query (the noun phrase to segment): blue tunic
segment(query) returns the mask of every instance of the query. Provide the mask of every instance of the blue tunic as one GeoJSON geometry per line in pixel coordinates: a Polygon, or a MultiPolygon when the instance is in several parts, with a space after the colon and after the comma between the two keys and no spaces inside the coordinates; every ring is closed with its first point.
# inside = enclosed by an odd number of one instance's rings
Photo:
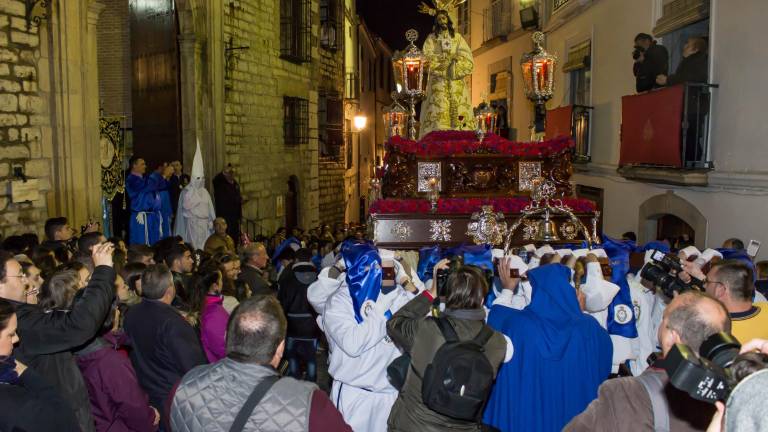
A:
{"type": "Polygon", "coordinates": [[[499,305],[492,306],[487,324],[511,338],[514,349],[512,361],[502,364],[485,411],[484,422],[503,431],[550,432],[559,431],[574,417],[582,412],[597,395],[598,387],[611,374],[612,346],[610,337],[594,318],[581,312],[574,288],[569,283],[570,270],[561,264],[551,264],[526,272],[533,289],[531,303],[522,311],[499,305]]]}
{"type": "Polygon", "coordinates": [[[133,174],[129,175],[126,181],[127,192],[131,203],[131,215],[129,235],[129,244],[144,244],[151,245],[170,234],[170,230],[166,231],[163,229],[162,200],[159,192],[167,189],[169,183],[158,173],[153,173],[148,176],[144,177],[133,174]]]}

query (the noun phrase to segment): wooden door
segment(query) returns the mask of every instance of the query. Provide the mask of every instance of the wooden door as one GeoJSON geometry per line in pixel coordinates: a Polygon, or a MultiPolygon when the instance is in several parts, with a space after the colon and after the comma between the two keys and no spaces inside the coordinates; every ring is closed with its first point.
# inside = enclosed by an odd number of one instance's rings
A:
{"type": "Polygon", "coordinates": [[[178,24],[174,0],[129,0],[131,46],[133,130],[134,154],[146,160],[148,171],[155,168],[159,163],[182,159],[179,78],[178,24]]]}

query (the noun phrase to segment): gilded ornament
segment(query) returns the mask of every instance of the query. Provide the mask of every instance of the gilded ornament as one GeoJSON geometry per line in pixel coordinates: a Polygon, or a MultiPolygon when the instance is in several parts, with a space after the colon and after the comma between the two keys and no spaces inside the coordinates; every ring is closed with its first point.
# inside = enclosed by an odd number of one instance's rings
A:
{"type": "Polygon", "coordinates": [[[504,235],[506,234],[507,228],[503,213],[493,213],[493,206],[482,206],[481,211],[473,213],[471,217],[471,221],[468,225],[467,235],[471,237],[475,244],[489,244],[494,245],[502,243],[504,235]]]}
{"type": "Polygon", "coordinates": [[[560,225],[559,230],[562,236],[568,240],[574,240],[578,234],[578,229],[575,224],[569,221],[565,221],[560,225]]]}
{"type": "Polygon", "coordinates": [[[397,221],[392,227],[390,231],[391,235],[400,241],[407,241],[410,237],[412,232],[411,228],[408,224],[403,221],[397,221]]]}

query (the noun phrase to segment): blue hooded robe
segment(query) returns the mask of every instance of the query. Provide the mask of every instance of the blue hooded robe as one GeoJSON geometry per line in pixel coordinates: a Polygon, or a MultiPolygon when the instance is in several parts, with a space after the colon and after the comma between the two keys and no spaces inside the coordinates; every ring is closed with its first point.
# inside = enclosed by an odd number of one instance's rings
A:
{"type": "Polygon", "coordinates": [[[152,245],[161,239],[161,232],[166,236],[171,232],[163,232],[162,199],[159,192],[167,189],[167,182],[159,173],[153,173],[147,176],[129,175],[126,180],[126,189],[130,199],[131,215],[129,231],[129,244],[143,244],[152,245]]]}
{"type": "Polygon", "coordinates": [[[516,310],[501,305],[493,306],[488,318],[488,324],[511,339],[514,349],[512,361],[502,364],[484,414],[484,422],[503,431],[550,432],[560,431],[571,419],[585,410],[590,402],[597,397],[599,385],[611,374],[612,356],[612,343],[608,334],[595,319],[580,310],[575,290],[569,283],[570,270],[559,263],[536,268],[526,273],[533,288],[531,302],[524,310],[516,310]]]}

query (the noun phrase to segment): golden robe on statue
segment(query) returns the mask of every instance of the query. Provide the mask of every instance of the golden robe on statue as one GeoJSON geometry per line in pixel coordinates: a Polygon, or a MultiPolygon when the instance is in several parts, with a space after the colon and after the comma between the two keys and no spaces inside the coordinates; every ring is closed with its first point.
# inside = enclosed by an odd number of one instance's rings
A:
{"type": "Polygon", "coordinates": [[[448,31],[442,31],[439,36],[432,32],[427,38],[423,47],[423,52],[429,61],[430,66],[429,77],[426,90],[426,96],[421,107],[419,140],[430,132],[437,130],[475,130],[475,121],[469,91],[465,78],[472,73],[474,65],[472,54],[470,48],[461,35],[456,32],[452,38],[448,31]]]}

